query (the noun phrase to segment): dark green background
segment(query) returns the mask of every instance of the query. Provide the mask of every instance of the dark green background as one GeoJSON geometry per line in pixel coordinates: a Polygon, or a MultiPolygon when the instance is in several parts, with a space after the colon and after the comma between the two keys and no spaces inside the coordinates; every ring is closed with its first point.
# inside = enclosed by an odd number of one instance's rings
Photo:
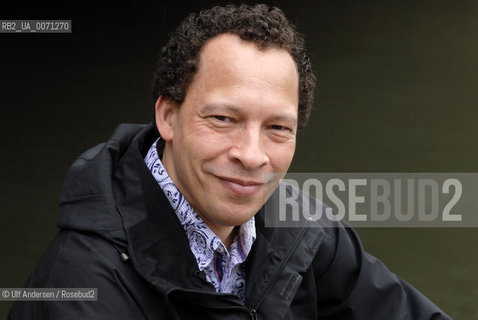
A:
{"type": "MultiPolygon", "coordinates": [[[[281,7],[304,35],[318,80],[315,109],[308,127],[299,134],[297,153],[291,171],[319,172],[474,172],[478,171],[478,54],[478,1],[310,1],[267,1],[281,7]]],[[[73,19],[73,34],[0,34],[0,55],[1,169],[0,287],[20,287],[55,234],[55,221],[60,190],[65,173],[74,158],[87,148],[106,139],[119,122],[147,122],[152,118],[153,108],[150,84],[157,54],[172,30],[187,13],[222,2],[200,1],[190,4],[180,1],[158,1],[153,5],[142,6],[131,1],[125,6],[113,1],[103,1],[101,5],[92,1],[48,2],[28,2],[8,1],[0,3],[0,19],[73,19]]],[[[358,229],[367,250],[381,259],[395,272],[416,286],[455,319],[478,319],[478,254],[475,244],[478,239],[478,229],[358,229]]],[[[0,317],[5,315],[10,304],[0,301],[0,317]]]]}

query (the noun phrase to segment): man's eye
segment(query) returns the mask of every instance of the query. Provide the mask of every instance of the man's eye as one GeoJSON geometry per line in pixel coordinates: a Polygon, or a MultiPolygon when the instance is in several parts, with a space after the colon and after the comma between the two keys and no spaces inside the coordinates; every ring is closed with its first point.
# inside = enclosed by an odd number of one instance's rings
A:
{"type": "Polygon", "coordinates": [[[271,129],[277,130],[279,131],[283,131],[288,130],[288,128],[284,126],[278,125],[271,125],[271,129]]]}
{"type": "Polygon", "coordinates": [[[230,118],[226,116],[216,115],[214,116],[212,116],[216,119],[220,121],[224,121],[225,122],[230,121],[230,118]]]}

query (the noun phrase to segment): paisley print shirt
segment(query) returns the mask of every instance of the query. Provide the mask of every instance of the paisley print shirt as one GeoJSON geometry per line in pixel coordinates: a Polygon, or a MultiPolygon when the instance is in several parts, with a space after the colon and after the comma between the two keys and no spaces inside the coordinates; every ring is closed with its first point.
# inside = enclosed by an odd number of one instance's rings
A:
{"type": "Polygon", "coordinates": [[[191,250],[196,259],[199,269],[205,272],[207,280],[214,285],[217,292],[237,294],[244,302],[245,296],[245,272],[239,267],[245,260],[250,251],[256,236],[254,216],[240,227],[229,251],[222,242],[199,216],[176,187],[168,174],[161,161],[156,147],[160,138],[153,143],[145,158],[146,164],[168,199],[186,233],[191,250]]]}

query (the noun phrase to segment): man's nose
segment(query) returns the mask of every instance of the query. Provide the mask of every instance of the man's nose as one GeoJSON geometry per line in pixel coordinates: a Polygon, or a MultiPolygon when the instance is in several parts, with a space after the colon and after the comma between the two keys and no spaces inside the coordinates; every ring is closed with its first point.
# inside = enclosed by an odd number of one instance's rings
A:
{"type": "Polygon", "coordinates": [[[269,157],[265,150],[266,146],[266,143],[263,138],[259,129],[252,129],[248,130],[244,130],[241,134],[237,136],[237,140],[234,144],[230,151],[230,155],[232,159],[241,163],[244,168],[250,170],[259,168],[269,163],[269,157]]]}

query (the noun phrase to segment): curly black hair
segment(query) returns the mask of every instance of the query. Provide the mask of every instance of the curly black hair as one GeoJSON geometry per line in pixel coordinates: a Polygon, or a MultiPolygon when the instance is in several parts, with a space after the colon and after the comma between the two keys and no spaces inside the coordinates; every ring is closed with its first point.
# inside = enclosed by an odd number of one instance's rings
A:
{"type": "Polygon", "coordinates": [[[222,7],[217,6],[200,12],[190,14],[179,26],[162,49],[154,76],[153,91],[153,96],[155,100],[160,96],[169,99],[179,105],[184,101],[187,89],[198,68],[200,51],[207,41],[220,34],[227,33],[235,34],[244,40],[253,42],[260,48],[269,48],[273,47],[284,49],[289,52],[297,65],[299,77],[299,95],[298,128],[304,128],[310,115],[314,97],[315,77],[312,71],[310,59],[306,55],[303,38],[296,30],[294,26],[287,19],[281,9],[261,4],[251,6],[243,4],[238,6],[234,5],[229,5],[222,7]]]}

